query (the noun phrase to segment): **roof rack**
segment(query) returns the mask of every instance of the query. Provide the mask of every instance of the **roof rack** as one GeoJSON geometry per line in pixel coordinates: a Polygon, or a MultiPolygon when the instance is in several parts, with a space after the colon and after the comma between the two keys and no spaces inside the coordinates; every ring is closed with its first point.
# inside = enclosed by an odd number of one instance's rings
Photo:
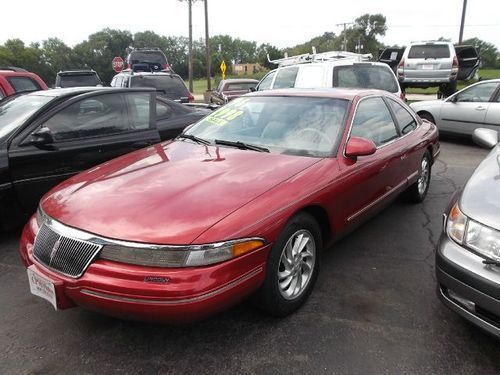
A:
{"type": "Polygon", "coordinates": [[[373,57],[372,54],[362,54],[344,51],[330,51],[321,53],[317,53],[315,48],[313,45],[312,49],[312,53],[308,53],[294,56],[289,56],[285,51],[285,55],[282,59],[271,60],[268,53],[267,57],[269,62],[278,65],[279,67],[284,66],[307,63],[320,62],[331,61],[346,60],[365,61],[369,61],[373,57]]]}

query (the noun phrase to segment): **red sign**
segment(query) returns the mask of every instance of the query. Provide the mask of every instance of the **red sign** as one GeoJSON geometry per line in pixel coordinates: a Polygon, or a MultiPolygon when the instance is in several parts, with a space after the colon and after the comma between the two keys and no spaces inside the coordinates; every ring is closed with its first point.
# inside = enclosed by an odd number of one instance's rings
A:
{"type": "Polygon", "coordinates": [[[114,57],[112,61],[112,67],[115,72],[118,73],[122,71],[124,67],[124,60],[120,57],[114,57]]]}

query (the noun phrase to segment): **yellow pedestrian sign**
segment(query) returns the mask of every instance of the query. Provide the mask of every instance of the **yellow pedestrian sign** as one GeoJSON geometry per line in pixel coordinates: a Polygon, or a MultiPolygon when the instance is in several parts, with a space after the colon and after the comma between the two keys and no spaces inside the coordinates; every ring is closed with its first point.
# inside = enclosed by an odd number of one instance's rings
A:
{"type": "Polygon", "coordinates": [[[223,59],[220,65],[220,69],[222,74],[222,79],[225,79],[226,65],[224,60],[223,59]]]}

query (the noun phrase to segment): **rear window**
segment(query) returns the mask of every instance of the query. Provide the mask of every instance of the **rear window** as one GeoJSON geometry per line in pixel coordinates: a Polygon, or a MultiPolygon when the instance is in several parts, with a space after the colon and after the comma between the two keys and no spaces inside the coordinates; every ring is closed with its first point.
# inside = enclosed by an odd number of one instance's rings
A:
{"type": "Polygon", "coordinates": [[[150,87],[155,88],[158,92],[162,94],[166,97],[170,99],[177,99],[184,98],[189,96],[189,92],[186,87],[184,83],[180,78],[176,76],[162,75],[136,75],[131,77],[131,82],[130,87],[150,87]]]}
{"type": "Polygon", "coordinates": [[[333,81],[333,87],[355,88],[378,89],[387,91],[393,93],[399,92],[399,87],[393,72],[387,66],[376,65],[352,64],[354,65],[339,66],[334,68],[333,81]]]}
{"type": "Polygon", "coordinates": [[[278,70],[276,78],[274,82],[273,90],[274,89],[293,88],[295,84],[295,82],[299,68],[297,67],[293,67],[291,68],[286,68],[279,70],[278,70]]]}
{"type": "Polygon", "coordinates": [[[7,79],[16,92],[30,91],[34,91],[41,90],[41,88],[36,81],[28,77],[8,77],[7,79]]]}
{"type": "Polygon", "coordinates": [[[444,44],[425,44],[423,45],[413,45],[410,49],[408,54],[408,58],[420,58],[424,59],[433,58],[450,58],[450,49],[448,45],[444,44]]]}
{"type": "Polygon", "coordinates": [[[96,86],[101,83],[96,74],[81,74],[77,75],[59,75],[59,84],[58,86],[62,88],[73,87],[96,86]]]}
{"type": "Polygon", "coordinates": [[[162,65],[168,64],[166,58],[161,51],[137,51],[131,53],[129,59],[129,64],[146,63],[154,63],[162,65]]]}
{"type": "Polygon", "coordinates": [[[256,86],[256,83],[248,82],[250,83],[234,83],[228,84],[227,91],[248,90],[256,86]]]}

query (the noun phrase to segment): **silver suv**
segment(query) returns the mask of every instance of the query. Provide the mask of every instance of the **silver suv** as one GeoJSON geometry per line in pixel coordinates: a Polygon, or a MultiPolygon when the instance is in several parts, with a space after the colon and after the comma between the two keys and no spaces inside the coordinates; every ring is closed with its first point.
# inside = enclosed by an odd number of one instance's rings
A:
{"type": "Polygon", "coordinates": [[[448,96],[455,92],[457,80],[465,80],[473,77],[479,67],[479,56],[476,50],[473,46],[459,46],[455,47],[451,42],[439,41],[427,41],[423,42],[413,42],[405,48],[389,48],[383,51],[380,56],[379,61],[386,63],[392,67],[397,76],[403,90],[408,87],[418,87],[422,88],[433,87],[439,87],[442,94],[448,96]]]}

